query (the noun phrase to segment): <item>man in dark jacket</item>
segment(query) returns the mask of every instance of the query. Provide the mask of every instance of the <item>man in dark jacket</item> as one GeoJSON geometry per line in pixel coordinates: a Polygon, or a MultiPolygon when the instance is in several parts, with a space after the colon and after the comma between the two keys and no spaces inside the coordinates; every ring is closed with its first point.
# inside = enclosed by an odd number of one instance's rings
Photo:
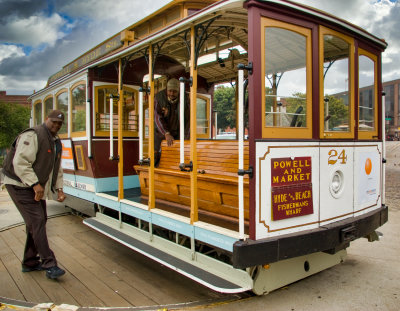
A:
{"type": "MultiPolygon", "coordinates": [[[[155,114],[154,118],[155,126],[154,140],[155,162],[156,167],[160,159],[161,153],[160,147],[163,139],[167,141],[168,147],[173,144],[174,139],[180,139],[180,113],[179,92],[180,92],[178,80],[173,78],[168,81],[166,89],[159,92],[155,95],[155,114]]],[[[187,96],[185,96],[184,119],[185,128],[184,133],[184,139],[189,139],[190,108],[187,96]]]]}
{"type": "Polygon", "coordinates": [[[55,279],[64,274],[64,270],[58,267],[55,256],[49,245],[46,230],[47,212],[45,198],[52,199],[52,192],[57,191],[58,201],[62,202],[65,198],[63,190],[63,174],[61,165],[62,146],[57,134],[64,122],[64,114],[58,110],[53,110],[49,114],[44,124],[23,131],[15,140],[4,162],[3,172],[5,176],[4,182],[11,198],[25,221],[27,237],[22,264],[22,272],[29,272],[39,270],[46,270],[46,276],[51,279],[55,279]]]}

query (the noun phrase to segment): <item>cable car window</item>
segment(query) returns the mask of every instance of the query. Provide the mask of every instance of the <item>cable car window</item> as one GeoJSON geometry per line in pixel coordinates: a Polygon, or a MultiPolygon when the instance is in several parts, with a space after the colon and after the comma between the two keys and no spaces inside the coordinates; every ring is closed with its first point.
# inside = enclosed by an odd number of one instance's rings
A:
{"type": "Polygon", "coordinates": [[[377,63],[376,62],[377,57],[369,52],[359,49],[359,73],[358,71],[359,79],[359,95],[358,122],[359,138],[377,138],[377,85],[375,75],[377,63]]]}
{"type": "Polygon", "coordinates": [[[34,109],[33,124],[34,126],[39,125],[43,122],[42,119],[42,103],[43,102],[39,101],[34,104],[34,109]]]}
{"type": "Polygon", "coordinates": [[[81,132],[86,131],[86,84],[80,84],[73,88],[71,92],[71,96],[72,126],[72,132],[81,132]]]}
{"type": "Polygon", "coordinates": [[[53,110],[53,97],[51,96],[49,97],[47,97],[44,102],[44,106],[45,118],[47,117],[51,110],[53,110]]]}
{"type": "Polygon", "coordinates": [[[197,137],[200,138],[209,138],[209,113],[210,101],[207,97],[198,95],[197,98],[197,109],[196,113],[197,119],[197,137]]]}
{"type": "Polygon", "coordinates": [[[264,54],[263,58],[264,66],[263,96],[264,100],[263,111],[263,137],[282,137],[311,138],[312,133],[311,114],[311,97],[311,31],[308,29],[268,19],[264,19],[264,54]]]}
{"type": "Polygon", "coordinates": [[[68,134],[68,95],[67,91],[64,91],[56,96],[56,108],[60,110],[64,113],[65,119],[64,117],[64,122],[61,128],[58,133],[61,135],[62,134],[68,134]]]}
{"type": "Polygon", "coordinates": [[[323,137],[340,138],[350,138],[354,136],[354,112],[353,71],[354,47],[352,39],[325,28],[321,27],[320,33],[321,33],[320,42],[323,53],[322,57],[323,63],[320,68],[323,82],[321,83],[322,89],[321,94],[322,98],[321,102],[323,114],[321,117],[323,124],[323,137]]]}
{"type": "MultiPolygon", "coordinates": [[[[108,86],[100,86],[96,87],[96,135],[100,135],[104,136],[109,135],[110,125],[110,100],[111,96],[115,97],[113,100],[113,130],[118,131],[118,90],[116,85],[110,85],[108,86]]],[[[132,136],[137,135],[138,129],[138,118],[137,95],[136,91],[127,87],[123,87],[123,114],[122,118],[123,134],[125,136],[132,136]]]]}

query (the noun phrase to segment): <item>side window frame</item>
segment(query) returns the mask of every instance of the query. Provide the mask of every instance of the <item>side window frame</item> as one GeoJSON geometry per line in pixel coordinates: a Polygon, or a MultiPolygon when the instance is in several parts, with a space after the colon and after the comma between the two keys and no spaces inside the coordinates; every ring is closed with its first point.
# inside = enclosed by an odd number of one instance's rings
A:
{"type": "MultiPolygon", "coordinates": [[[[379,108],[378,103],[378,85],[377,81],[378,59],[377,55],[371,53],[361,48],[358,48],[358,54],[359,58],[362,55],[367,57],[374,62],[374,126],[374,131],[362,131],[358,130],[358,138],[363,140],[372,139],[378,139],[378,128],[379,124],[378,119],[378,112],[379,108]]],[[[360,96],[358,96],[357,108],[359,112],[360,100],[360,96]]],[[[357,126],[359,129],[359,123],[360,115],[358,115],[357,126]]],[[[359,93],[359,85],[358,87],[358,95],[359,93]]]]}
{"type": "Polygon", "coordinates": [[[210,101],[211,101],[210,97],[201,94],[197,94],[196,98],[206,101],[206,120],[207,126],[204,128],[206,128],[206,132],[202,134],[197,133],[197,138],[208,139],[210,138],[210,101]]]}
{"type": "Polygon", "coordinates": [[[319,48],[320,92],[320,139],[353,139],[355,136],[355,91],[354,80],[355,78],[354,67],[355,47],[353,38],[323,26],[319,26],[319,48]],[[348,93],[349,91],[349,101],[350,105],[349,110],[350,115],[349,118],[349,132],[339,131],[338,132],[332,131],[325,131],[325,125],[324,112],[325,104],[324,100],[325,96],[324,89],[324,35],[331,35],[339,38],[345,41],[349,44],[350,53],[349,54],[349,86],[348,93]]]}
{"type": "Polygon", "coordinates": [[[42,107],[44,111],[44,118],[46,118],[49,112],[54,109],[55,105],[54,107],[55,102],[54,104],[54,98],[53,94],[50,94],[46,96],[43,100],[43,105],[42,107]],[[48,110],[46,110],[46,104],[47,100],[50,100],[48,99],[52,99],[52,107],[48,110]]]}
{"type": "Polygon", "coordinates": [[[65,114],[65,118],[64,123],[66,126],[66,133],[60,133],[57,135],[61,138],[68,138],[69,126],[70,126],[69,121],[69,97],[68,99],[69,95],[68,88],[64,88],[59,90],[58,90],[54,97],[55,101],[55,109],[59,109],[60,110],[58,102],[58,98],[61,94],[66,93],[67,95],[67,114],[65,114]]]}
{"type": "MultiPolygon", "coordinates": [[[[69,97],[68,104],[69,102],[69,107],[68,111],[69,117],[68,115],[69,132],[71,133],[71,137],[82,137],[86,136],[86,127],[84,131],[73,131],[73,124],[74,120],[73,119],[73,115],[72,110],[73,112],[73,106],[72,101],[73,99],[72,94],[73,90],[79,86],[80,85],[84,85],[85,89],[85,92],[87,92],[86,80],[80,80],[75,83],[70,87],[68,95],[69,97]]],[[[86,114],[86,106],[85,109],[85,128],[86,126],[86,118],[88,117],[86,114]]],[[[85,100],[85,105],[87,105],[86,101],[85,100]]],[[[85,96],[86,98],[86,93],[85,96]]]]}
{"type": "Polygon", "coordinates": [[[262,81],[261,85],[262,111],[262,138],[295,138],[312,139],[312,126],[313,128],[312,119],[313,115],[312,102],[312,57],[312,29],[272,19],[266,17],[262,17],[261,22],[261,58],[262,70],[261,77],[262,81]],[[306,38],[306,97],[306,127],[280,127],[266,126],[265,121],[266,110],[265,107],[265,97],[266,99],[265,89],[266,85],[265,80],[265,72],[266,68],[265,59],[265,31],[267,27],[272,27],[279,28],[290,31],[303,36],[306,38]]]}
{"type": "Polygon", "coordinates": [[[33,123],[32,121],[33,126],[36,126],[41,124],[45,121],[42,118],[43,113],[43,109],[42,100],[38,99],[40,100],[36,100],[33,104],[33,117],[32,115],[33,123]],[[40,113],[40,123],[36,122],[37,118],[38,120],[36,113],[36,106],[39,105],[41,106],[40,113]]]}
{"type": "MultiPolygon", "coordinates": [[[[95,109],[94,124],[95,122],[95,136],[103,136],[109,137],[110,133],[109,129],[107,130],[101,130],[97,129],[97,118],[96,116],[99,110],[99,104],[98,91],[99,89],[108,88],[113,88],[118,89],[118,85],[116,84],[100,84],[94,86],[95,109]]],[[[138,90],[130,86],[123,86],[123,90],[125,90],[133,93],[135,103],[134,104],[136,107],[136,122],[138,122],[138,90]]],[[[138,131],[133,131],[123,130],[123,136],[126,137],[137,137],[138,135],[138,131]]],[[[118,136],[118,131],[114,129],[114,136],[118,136]]],[[[116,115],[119,111],[113,111],[116,115]]],[[[109,105],[109,103],[106,104],[109,105]]]]}

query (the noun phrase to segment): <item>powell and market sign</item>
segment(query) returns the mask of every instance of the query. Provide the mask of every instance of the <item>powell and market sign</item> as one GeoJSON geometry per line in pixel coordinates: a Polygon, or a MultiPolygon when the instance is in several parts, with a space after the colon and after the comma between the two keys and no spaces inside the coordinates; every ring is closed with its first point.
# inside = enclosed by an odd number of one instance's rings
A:
{"type": "Polygon", "coordinates": [[[93,61],[122,46],[123,44],[119,35],[102,44],[94,50],[87,53],[83,55],[79,58],[66,66],[61,70],[55,74],[51,76],[48,80],[48,84],[49,84],[66,75],[80,68],[93,61]]]}

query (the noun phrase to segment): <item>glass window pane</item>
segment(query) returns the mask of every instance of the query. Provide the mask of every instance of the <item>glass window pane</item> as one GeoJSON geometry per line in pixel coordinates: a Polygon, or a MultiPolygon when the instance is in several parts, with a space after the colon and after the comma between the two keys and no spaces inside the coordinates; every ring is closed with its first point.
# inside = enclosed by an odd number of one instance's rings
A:
{"type": "Polygon", "coordinates": [[[306,56],[307,54],[306,37],[293,31],[283,29],[274,27],[266,27],[265,32],[265,126],[270,127],[307,127],[306,120],[307,108],[306,110],[307,61],[306,56]]]}
{"type": "Polygon", "coordinates": [[[360,55],[359,58],[359,131],[375,131],[375,105],[376,107],[375,98],[375,64],[373,60],[368,57],[364,55],[360,55]]]}
{"type": "Polygon", "coordinates": [[[138,112],[133,91],[125,90],[123,90],[123,128],[124,131],[132,131],[137,132],[138,130],[138,112]]]}
{"type": "MultiPolygon", "coordinates": [[[[96,114],[96,130],[110,130],[110,99],[111,95],[115,98],[118,94],[116,86],[110,88],[99,88],[97,92],[98,100],[98,110],[96,114]]],[[[113,129],[116,130],[118,129],[118,122],[117,117],[118,107],[117,102],[114,98],[113,103],[113,129]]]]}
{"type": "Polygon", "coordinates": [[[53,97],[50,97],[46,99],[44,103],[45,115],[46,118],[52,109],[53,111],[53,97]]]}
{"type": "Polygon", "coordinates": [[[197,134],[207,134],[208,125],[207,114],[207,100],[202,98],[197,97],[197,109],[196,113],[197,117],[197,134]]]}
{"type": "Polygon", "coordinates": [[[34,126],[42,124],[42,104],[41,102],[37,102],[34,106],[34,126]]]}
{"type": "Polygon", "coordinates": [[[350,81],[349,76],[349,63],[350,44],[342,39],[332,35],[324,35],[324,105],[325,131],[340,131],[349,132],[350,117],[349,102],[350,102],[349,85],[350,81]]]}
{"type": "MultiPolygon", "coordinates": [[[[118,90],[116,86],[114,87],[103,87],[97,89],[97,100],[98,105],[96,115],[96,130],[105,130],[109,131],[110,121],[110,98],[112,94],[113,98],[118,96],[118,90]]],[[[123,89],[123,130],[127,131],[138,132],[138,109],[136,101],[135,94],[133,90],[123,89]]],[[[118,130],[118,100],[114,98],[113,102],[113,130],[118,130]]]]}
{"type": "Polygon", "coordinates": [[[56,99],[56,105],[57,109],[61,110],[64,114],[65,118],[64,119],[64,123],[61,128],[59,132],[59,134],[64,134],[68,133],[68,93],[66,92],[62,92],[64,93],[59,94],[56,99]]]}
{"type": "Polygon", "coordinates": [[[85,85],[81,84],[74,88],[71,93],[72,97],[71,103],[72,109],[72,132],[86,131],[86,98],[85,85]]]}

